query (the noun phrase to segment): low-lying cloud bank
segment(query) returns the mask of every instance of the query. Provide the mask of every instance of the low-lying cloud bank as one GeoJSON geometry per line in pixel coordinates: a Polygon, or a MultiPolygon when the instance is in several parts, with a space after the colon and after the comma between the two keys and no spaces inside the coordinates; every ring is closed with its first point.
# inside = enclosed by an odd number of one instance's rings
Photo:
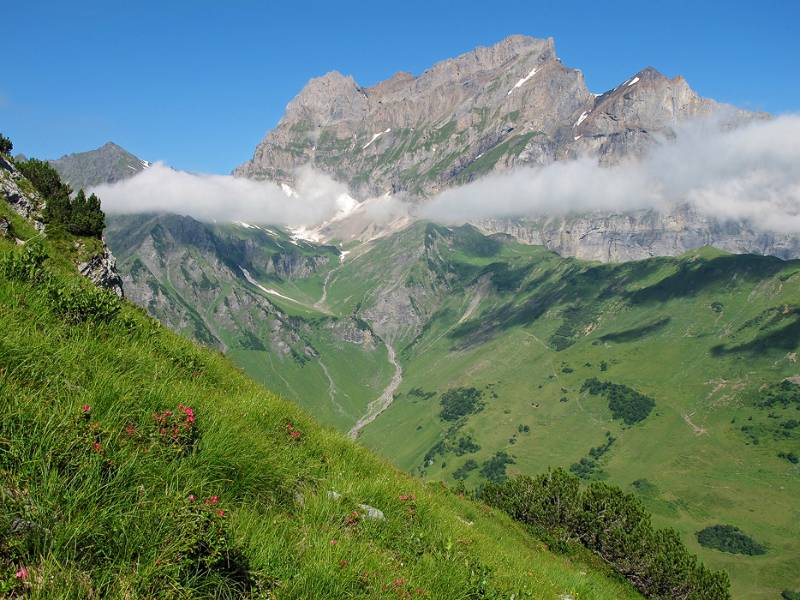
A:
{"type": "Polygon", "coordinates": [[[651,208],[667,212],[675,204],[688,203],[699,212],[721,220],[747,220],[757,228],[786,233],[800,233],[800,116],[791,115],[749,124],[733,130],[721,131],[715,122],[693,122],[678,131],[676,139],[656,147],[642,161],[633,161],[614,167],[601,167],[591,159],[559,162],[542,168],[522,168],[509,172],[490,175],[470,184],[442,192],[419,211],[420,217],[452,224],[489,218],[555,216],[576,212],[621,211],[651,208]]]}
{"type": "MultiPolygon", "coordinates": [[[[405,214],[449,224],[495,218],[558,216],[570,213],[613,212],[652,208],[666,213],[676,204],[688,203],[699,212],[722,221],[747,221],[759,229],[785,233],[800,233],[800,116],[790,115],[757,122],[732,130],[723,130],[713,121],[689,123],[677,132],[676,138],[653,149],[644,159],[612,167],[601,167],[589,158],[559,162],[543,167],[528,167],[490,175],[468,185],[450,189],[421,204],[409,204],[396,197],[383,196],[362,205],[361,211],[378,224],[405,214]]],[[[157,163],[133,178],[95,188],[109,214],[163,211],[191,216],[205,221],[244,222],[310,227],[350,213],[356,203],[348,196],[346,186],[309,167],[298,170],[293,191],[273,183],[218,175],[201,175],[173,170],[157,163]]]]}
{"type": "Polygon", "coordinates": [[[294,190],[288,191],[275,183],[222,175],[206,175],[173,170],[161,163],[157,163],[129,179],[98,186],[92,190],[101,198],[103,209],[110,214],[123,214],[157,212],[167,212],[189,216],[208,222],[232,222],[239,221],[292,226],[298,226],[321,222],[334,216],[341,207],[342,198],[347,192],[346,186],[317,171],[307,168],[298,171],[294,190]]]}

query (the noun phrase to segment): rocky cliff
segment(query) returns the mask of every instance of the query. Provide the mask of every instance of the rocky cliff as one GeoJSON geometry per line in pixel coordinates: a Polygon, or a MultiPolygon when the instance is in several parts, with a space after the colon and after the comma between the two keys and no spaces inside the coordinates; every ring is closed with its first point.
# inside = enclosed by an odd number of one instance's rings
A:
{"type": "MultiPolygon", "coordinates": [[[[417,77],[403,72],[368,89],[336,71],[310,81],[287,107],[284,117],[257,147],[252,159],[236,170],[236,175],[291,183],[295,168],[308,163],[347,183],[358,198],[387,194],[406,194],[421,201],[443,189],[472,181],[482,175],[524,165],[540,165],[587,156],[605,166],[643,156],[651,147],[674,136],[676,127],[689,119],[716,114],[730,127],[764,115],[749,113],[698,96],[682,77],[668,78],[649,66],[600,95],[588,91],[581,71],[564,66],[555,53],[553,41],[513,35],[494,46],[473,51],[438,63],[417,77]]],[[[486,233],[506,232],[527,243],[543,245],[563,255],[603,261],[633,260],[656,255],[675,255],[707,244],[735,252],[750,252],[790,258],[800,256],[799,237],[755,230],[745,223],[720,223],[682,206],[666,215],[648,211],[598,213],[532,220],[492,220],[476,223],[486,233]]],[[[334,238],[359,237],[345,219],[322,237],[334,238]]]]}
{"type": "Polygon", "coordinates": [[[602,95],[589,92],[580,71],[563,65],[555,52],[553,41],[513,35],[494,46],[473,51],[439,63],[417,77],[403,72],[370,88],[362,87],[351,78],[335,71],[310,81],[288,105],[284,117],[257,147],[252,159],[236,170],[237,175],[291,182],[293,169],[308,163],[348,183],[359,197],[404,191],[426,196],[452,185],[469,181],[485,173],[525,164],[542,164],[589,154],[608,164],[645,151],[658,135],[668,134],[679,121],[716,111],[721,105],[697,95],[681,76],[671,79],[648,67],[602,95]]]}
{"type": "Polygon", "coordinates": [[[486,234],[501,233],[510,235],[524,243],[543,246],[561,255],[602,262],[620,262],[658,256],[677,256],[696,248],[711,246],[730,252],[777,256],[784,259],[800,258],[800,236],[759,231],[744,223],[733,221],[718,221],[700,214],[685,205],[666,215],[650,209],[620,213],[590,214],[532,220],[520,219],[491,219],[477,222],[476,226],[486,234]]]}

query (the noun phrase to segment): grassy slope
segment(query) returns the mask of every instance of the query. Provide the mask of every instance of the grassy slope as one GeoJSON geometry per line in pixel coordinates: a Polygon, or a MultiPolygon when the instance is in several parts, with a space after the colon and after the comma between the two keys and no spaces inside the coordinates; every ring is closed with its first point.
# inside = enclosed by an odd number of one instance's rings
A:
{"type": "MultiPolygon", "coordinates": [[[[398,472],[367,451],[316,424],[300,410],[251,381],[224,359],[168,332],[129,305],[124,306],[125,319],[99,325],[66,325],[31,285],[0,279],[0,396],[4,408],[0,422],[0,467],[2,474],[2,525],[7,528],[19,507],[30,522],[29,542],[16,549],[13,564],[3,564],[3,582],[14,581],[13,570],[22,564],[30,568],[33,597],[126,597],[234,595],[234,588],[209,587],[209,576],[176,576],[169,563],[193,522],[183,520],[188,495],[219,496],[229,534],[264,587],[276,598],[322,598],[403,597],[399,591],[421,589],[432,598],[526,597],[554,598],[566,592],[581,598],[635,598],[627,586],[549,552],[504,516],[463,499],[434,484],[427,484],[398,472]],[[191,455],[175,457],[126,438],[124,430],[131,423],[143,431],[152,424],[152,412],[175,408],[180,402],[194,406],[201,438],[191,455]],[[102,456],[75,436],[83,404],[91,405],[91,416],[102,425],[102,456]],[[343,519],[361,502],[383,509],[387,520],[346,526],[343,519]],[[293,441],[285,428],[290,421],[303,432],[300,441],[293,441]],[[416,494],[413,514],[400,494],[416,494]],[[342,493],[339,501],[328,498],[328,489],[342,493]]],[[[32,234],[15,218],[17,235],[32,234]]],[[[11,243],[1,242],[3,252],[11,251],[11,243]]]]}
{"type": "MultiPolygon", "coordinates": [[[[503,448],[517,459],[508,472],[538,473],[550,466],[567,466],[586,456],[590,448],[601,445],[608,430],[618,439],[602,460],[599,475],[633,491],[632,481],[648,479],[643,498],[659,524],[678,527],[686,543],[711,567],[729,570],[737,597],[770,598],[785,588],[797,588],[800,523],[798,467],[776,456],[779,451],[800,450],[797,435],[779,441],[765,433],[756,447],[739,430],[743,423],[769,427],[798,415],[793,407],[768,411],[752,407],[760,387],[797,374],[798,319],[792,310],[800,301],[800,264],[768,258],[727,256],[707,249],[679,259],[656,259],[617,266],[594,266],[511,245],[498,254],[483,257],[455,248],[447,260],[477,266],[506,261],[519,279],[505,291],[493,290],[469,322],[458,325],[476,288],[456,289],[420,338],[402,352],[405,379],[393,406],[363,433],[363,441],[405,469],[419,470],[426,452],[441,438],[448,425],[438,419],[438,397],[427,400],[407,394],[414,387],[440,392],[455,386],[475,386],[486,390],[487,407],[463,427],[482,447],[477,454],[439,456],[424,475],[453,482],[452,472],[471,457],[481,462],[503,448]],[[633,387],[657,399],[656,411],[642,424],[625,428],[612,419],[603,399],[579,392],[584,379],[594,376],[633,387]],[[771,549],[765,556],[736,556],[698,547],[693,532],[717,522],[738,525],[771,549]],[[555,352],[552,338],[564,321],[564,308],[576,305],[596,311],[576,319],[571,346],[555,352]],[[518,425],[529,425],[530,433],[518,433],[518,425]],[[611,365],[605,373],[598,368],[602,360],[611,365]]],[[[477,483],[480,476],[474,470],[468,482],[477,483]]]]}
{"type": "Polygon", "coordinates": [[[120,269],[128,275],[136,271],[136,263],[142,264],[142,254],[154,252],[164,259],[148,270],[150,282],[159,286],[170,300],[167,307],[156,304],[147,307],[152,316],[165,320],[181,333],[207,343],[212,336],[224,344],[232,360],[256,380],[307,408],[322,421],[347,431],[363,413],[369,401],[378,396],[392,375],[385,350],[379,342],[372,351],[343,340],[331,332],[332,317],[313,305],[320,299],[326,270],[340,266],[338,251],[331,247],[311,245],[301,240],[293,240],[281,228],[234,225],[210,225],[171,215],[146,215],[111,218],[110,243],[119,260],[120,269]],[[303,344],[294,344],[299,354],[306,343],[323,357],[302,362],[294,355],[276,351],[274,322],[265,320],[259,307],[267,303],[286,318],[301,319],[296,331],[302,338],[303,344]],[[283,279],[266,272],[265,265],[279,253],[328,257],[330,266],[304,279],[283,279]],[[294,302],[264,292],[246,281],[238,270],[237,264],[243,264],[258,282],[300,302],[294,302]],[[185,274],[202,272],[209,279],[204,290],[185,274]],[[240,298],[235,307],[225,307],[223,320],[218,311],[225,298],[240,298]],[[176,318],[169,311],[170,307],[188,307],[185,318],[176,318]],[[249,332],[261,342],[260,348],[247,343],[241,332],[249,332]],[[142,249],[143,240],[164,240],[142,249]],[[331,392],[330,379],[335,381],[335,392],[331,392]],[[197,335],[206,330],[210,335],[197,335]]]}

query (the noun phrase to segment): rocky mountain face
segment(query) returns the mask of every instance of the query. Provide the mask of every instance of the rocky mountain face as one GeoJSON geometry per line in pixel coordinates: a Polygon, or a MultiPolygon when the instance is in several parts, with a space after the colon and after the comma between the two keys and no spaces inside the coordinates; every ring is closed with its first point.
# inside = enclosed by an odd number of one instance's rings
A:
{"type": "Polygon", "coordinates": [[[403,192],[426,196],[450,185],[467,182],[487,172],[511,168],[516,165],[541,165],[582,155],[593,155],[606,165],[645,151],[659,134],[667,134],[679,121],[716,111],[721,105],[698,96],[681,77],[670,79],[651,68],[644,69],[615,88],[598,96],[588,91],[581,71],[564,66],[556,55],[552,39],[542,40],[514,35],[491,47],[478,49],[437,64],[417,77],[402,72],[370,88],[361,87],[351,78],[334,71],[311,81],[289,105],[277,127],[259,144],[252,159],[236,170],[237,175],[290,182],[293,170],[308,163],[349,184],[358,197],[403,192]]]}
{"type": "MultiPolygon", "coordinates": [[[[649,66],[601,95],[589,92],[580,71],[564,66],[556,55],[552,41],[514,35],[491,47],[481,48],[437,64],[417,77],[402,72],[368,89],[336,71],[310,81],[288,105],[284,117],[257,147],[252,159],[234,171],[236,175],[291,183],[294,169],[307,163],[348,184],[353,194],[362,199],[385,194],[404,194],[421,201],[441,190],[474,180],[485,174],[524,165],[540,165],[587,156],[606,166],[642,156],[653,146],[671,138],[680,122],[697,117],[719,114],[729,126],[763,117],[698,96],[682,77],[668,78],[649,66]]],[[[674,255],[708,244],[735,252],[755,252],[789,258],[800,256],[799,238],[757,231],[743,223],[720,223],[680,206],[668,214],[640,211],[621,214],[601,213],[531,221],[491,220],[474,223],[486,233],[508,233],[527,243],[541,244],[563,255],[603,261],[634,260],[656,255],[674,255]]],[[[329,239],[353,236],[346,219],[325,233],[329,239]]]]}
{"type": "Polygon", "coordinates": [[[66,155],[56,160],[49,160],[50,164],[57,170],[62,180],[69,184],[74,190],[85,189],[104,183],[111,183],[125,179],[149,167],[149,162],[140,159],[111,141],[98,148],[90,151],[66,155]]]}
{"type": "Polygon", "coordinates": [[[785,259],[800,258],[800,236],[759,231],[742,222],[721,222],[698,213],[686,204],[666,215],[651,210],[533,219],[490,219],[477,222],[476,226],[486,234],[502,233],[510,235],[524,243],[543,246],[561,255],[602,262],[623,262],[657,256],[677,256],[694,249],[710,246],[736,254],[754,254],[774,256],[785,259]]]}

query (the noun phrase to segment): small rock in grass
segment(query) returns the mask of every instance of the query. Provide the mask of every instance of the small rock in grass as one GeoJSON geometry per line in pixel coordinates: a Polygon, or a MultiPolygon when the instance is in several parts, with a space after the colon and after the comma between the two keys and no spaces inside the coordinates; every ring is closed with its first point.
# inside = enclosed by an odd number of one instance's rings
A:
{"type": "Polygon", "coordinates": [[[371,520],[377,520],[381,521],[385,519],[384,513],[380,510],[369,505],[365,504],[360,504],[359,507],[366,512],[365,517],[371,520]]]}

